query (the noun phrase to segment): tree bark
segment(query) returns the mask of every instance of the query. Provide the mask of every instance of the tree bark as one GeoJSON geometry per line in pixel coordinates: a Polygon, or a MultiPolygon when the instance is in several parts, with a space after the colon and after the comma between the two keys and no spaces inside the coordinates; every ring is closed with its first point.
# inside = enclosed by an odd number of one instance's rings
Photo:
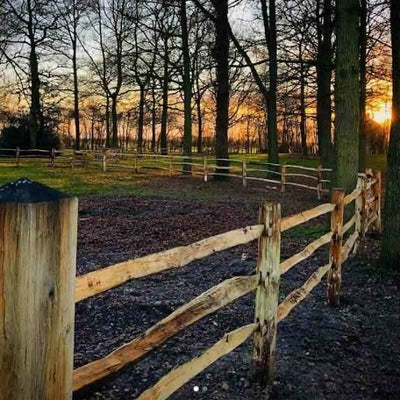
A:
{"type": "Polygon", "coordinates": [[[169,57],[168,53],[169,49],[168,42],[168,36],[169,35],[165,34],[164,41],[164,67],[163,78],[162,101],[161,129],[160,138],[161,154],[166,155],[168,154],[167,134],[168,114],[168,104],[169,84],[168,79],[169,81],[169,57]]]}
{"type": "Polygon", "coordinates": [[[319,21],[320,5],[318,1],[317,17],[318,21],[318,39],[317,72],[317,132],[319,148],[319,153],[322,164],[324,168],[331,168],[333,165],[333,145],[331,137],[332,112],[331,97],[332,61],[332,0],[323,0],[323,23],[322,28],[319,21]]]}
{"type": "Polygon", "coordinates": [[[138,123],[138,128],[137,147],[137,151],[138,153],[142,153],[143,149],[143,141],[144,121],[144,117],[145,95],[145,89],[143,85],[140,88],[139,108],[138,123]]]}
{"type": "Polygon", "coordinates": [[[113,94],[113,96],[111,96],[111,111],[112,131],[112,140],[111,145],[114,149],[118,147],[118,124],[117,103],[117,95],[113,94]]]}
{"type": "Polygon", "coordinates": [[[337,0],[336,6],[337,32],[336,80],[335,93],[336,115],[335,121],[336,145],[336,186],[342,188],[348,193],[354,189],[357,183],[359,142],[360,111],[359,52],[359,0],[337,0]]]}
{"type": "Polygon", "coordinates": [[[73,53],[72,58],[73,69],[74,91],[74,111],[75,133],[75,146],[76,150],[80,150],[80,127],[79,104],[79,88],[77,66],[77,50],[76,31],[76,27],[74,27],[74,35],[75,33],[74,39],[72,42],[72,49],[73,53]]]}
{"type": "Polygon", "coordinates": [[[275,0],[269,0],[269,7],[266,0],[261,0],[262,11],[264,28],[268,51],[269,57],[269,88],[267,100],[267,119],[268,141],[268,162],[273,163],[279,163],[278,146],[277,123],[277,77],[278,73],[277,56],[277,42],[276,19],[276,7],[275,0]]]}
{"type": "MultiPolygon", "coordinates": [[[[186,6],[186,0],[180,0],[180,20],[182,40],[183,66],[183,86],[184,108],[184,123],[183,146],[183,153],[186,162],[190,162],[192,153],[192,114],[191,116],[192,108],[192,92],[193,90],[190,69],[191,69],[187,21],[186,6]]],[[[183,164],[183,173],[190,173],[191,169],[191,165],[187,164],[183,164]]]]}
{"type": "MultiPolygon", "coordinates": [[[[228,6],[228,0],[213,0],[215,11],[216,21],[215,19],[216,36],[214,52],[214,57],[217,63],[216,72],[217,83],[216,104],[216,143],[215,148],[217,162],[216,173],[229,173],[227,169],[217,167],[229,167],[229,161],[223,161],[219,159],[228,159],[228,139],[229,117],[230,86],[229,79],[229,46],[230,42],[229,37],[228,6]]],[[[221,180],[226,177],[216,175],[214,179],[221,180]]]]}
{"type": "Polygon", "coordinates": [[[390,0],[391,12],[391,27],[393,71],[392,70],[393,88],[392,113],[392,123],[391,127],[387,165],[387,181],[385,199],[384,228],[383,233],[382,246],[380,256],[380,262],[382,266],[400,271],[400,170],[400,32],[399,28],[400,24],[400,3],[396,0],[390,0]]]}
{"type": "Polygon", "coordinates": [[[366,165],[366,83],[366,67],[367,45],[367,0],[360,0],[360,73],[360,120],[359,143],[359,171],[361,172],[365,171],[366,165]]]}

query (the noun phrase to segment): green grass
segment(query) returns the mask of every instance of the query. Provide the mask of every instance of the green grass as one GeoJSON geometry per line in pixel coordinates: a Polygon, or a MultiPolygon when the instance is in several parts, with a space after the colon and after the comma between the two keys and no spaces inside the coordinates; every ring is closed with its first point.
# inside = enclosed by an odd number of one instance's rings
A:
{"type": "Polygon", "coordinates": [[[319,224],[317,225],[302,225],[292,228],[289,233],[290,237],[297,238],[308,238],[319,237],[329,232],[329,228],[328,224],[319,224]]]}
{"type": "MultiPolygon", "coordinates": [[[[23,160],[20,167],[6,163],[0,164],[0,185],[10,182],[22,177],[26,177],[79,197],[92,194],[103,195],[164,195],[170,197],[178,196],[176,190],[171,192],[166,188],[161,188],[153,184],[154,175],[167,174],[167,171],[142,170],[140,174],[136,175],[131,171],[113,171],[102,173],[100,163],[96,167],[71,169],[67,168],[50,168],[42,162],[39,166],[35,160],[23,160]]],[[[282,163],[314,167],[318,166],[319,160],[315,157],[305,158],[300,156],[283,154],[279,157],[282,163]]],[[[367,158],[368,166],[375,169],[386,170],[386,157],[382,155],[374,155],[367,158]]],[[[263,154],[241,155],[231,155],[231,159],[240,159],[244,158],[250,162],[255,161],[267,162],[267,156],[263,154]]],[[[184,193],[185,199],[199,195],[212,199],[219,194],[215,187],[214,194],[209,185],[207,191],[193,191],[197,193],[184,193]]],[[[140,164],[149,164],[149,160],[140,160],[140,164]]],[[[121,162],[132,165],[133,160],[121,162]]],[[[198,181],[194,180],[192,185],[196,185],[198,181]]],[[[163,162],[164,166],[168,166],[168,162],[163,162]]]]}

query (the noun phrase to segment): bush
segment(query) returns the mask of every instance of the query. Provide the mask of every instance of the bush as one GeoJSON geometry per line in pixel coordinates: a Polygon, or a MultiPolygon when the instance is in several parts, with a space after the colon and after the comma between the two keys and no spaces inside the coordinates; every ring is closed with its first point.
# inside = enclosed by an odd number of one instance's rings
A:
{"type": "MultiPolygon", "coordinates": [[[[18,147],[22,149],[30,149],[29,122],[29,117],[20,117],[18,118],[13,118],[9,121],[9,125],[3,128],[0,135],[0,148],[14,148],[18,147]]],[[[49,149],[54,148],[58,149],[62,147],[62,142],[60,138],[48,122],[39,134],[37,140],[37,147],[43,149],[49,149]]]]}

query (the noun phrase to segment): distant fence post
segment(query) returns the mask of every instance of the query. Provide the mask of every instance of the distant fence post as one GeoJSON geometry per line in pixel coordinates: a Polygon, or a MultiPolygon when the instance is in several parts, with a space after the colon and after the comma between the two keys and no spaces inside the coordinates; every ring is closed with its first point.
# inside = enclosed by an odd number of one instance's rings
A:
{"type": "Polygon", "coordinates": [[[52,148],[50,152],[50,167],[55,167],[55,157],[56,153],[54,148],[52,148]]]}
{"type": "Polygon", "coordinates": [[[102,156],[102,170],[103,172],[107,172],[107,152],[108,151],[104,150],[102,156]]]}
{"type": "Polygon", "coordinates": [[[286,176],[286,172],[287,168],[286,165],[281,165],[281,192],[284,193],[285,191],[286,176]]]}
{"type": "Polygon", "coordinates": [[[257,272],[260,278],[260,283],[257,289],[256,295],[255,312],[255,322],[259,323],[260,327],[254,335],[253,356],[254,377],[256,382],[262,387],[273,382],[275,374],[276,342],[277,326],[277,313],[279,298],[280,262],[280,244],[281,236],[280,231],[281,217],[280,204],[265,203],[260,208],[260,215],[259,222],[265,226],[265,230],[259,241],[259,245],[257,267],[257,272]]]}
{"type": "Polygon", "coordinates": [[[318,200],[320,200],[322,196],[323,187],[323,183],[322,181],[323,177],[322,170],[322,165],[318,165],[317,172],[318,176],[317,177],[318,181],[317,182],[317,196],[318,200]]]}
{"type": "Polygon", "coordinates": [[[208,180],[208,175],[207,160],[207,156],[204,156],[204,173],[203,171],[204,177],[204,182],[207,182],[208,180]]]}
{"type": "Polygon", "coordinates": [[[342,247],[342,234],[344,214],[344,201],[345,193],[343,189],[334,189],[332,192],[332,197],[331,202],[335,204],[335,208],[332,212],[331,217],[331,230],[333,234],[330,244],[330,261],[332,264],[328,276],[328,304],[338,306],[340,302],[341,277],[342,247]]]}
{"type": "Polygon", "coordinates": [[[138,172],[138,157],[139,156],[135,155],[134,160],[134,170],[137,175],[138,172]]]}
{"type": "Polygon", "coordinates": [[[173,173],[173,161],[171,153],[169,156],[169,176],[172,177],[173,173]]]}
{"type": "Polygon", "coordinates": [[[19,167],[20,165],[20,149],[18,146],[16,149],[16,166],[19,167]]]}
{"type": "Polygon", "coordinates": [[[78,201],[43,185],[26,179],[21,179],[14,183],[4,186],[0,192],[0,247],[2,256],[0,260],[0,371],[0,399],[51,399],[70,400],[72,396],[73,355],[74,335],[74,301],[77,235],[78,201]]]}
{"type": "Polygon", "coordinates": [[[243,187],[246,187],[247,185],[247,179],[246,181],[247,176],[247,172],[246,161],[244,160],[242,160],[242,181],[243,187]]]}
{"type": "Polygon", "coordinates": [[[373,184],[372,189],[373,195],[374,197],[373,210],[377,215],[377,217],[374,222],[372,227],[376,232],[380,232],[381,230],[381,171],[377,170],[373,171],[373,178],[377,181],[373,184]]]}

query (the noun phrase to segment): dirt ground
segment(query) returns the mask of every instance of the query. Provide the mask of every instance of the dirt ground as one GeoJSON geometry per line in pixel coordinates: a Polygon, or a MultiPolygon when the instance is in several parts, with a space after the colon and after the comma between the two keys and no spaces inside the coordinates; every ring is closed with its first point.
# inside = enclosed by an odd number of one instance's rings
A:
{"type": "MultiPolygon", "coordinates": [[[[361,256],[344,264],[342,305],[338,308],[327,307],[325,279],[278,327],[277,358],[277,376],[273,387],[261,393],[250,384],[251,339],[232,353],[218,361],[170,397],[177,400],[297,399],[400,399],[400,323],[399,278],[377,272],[375,265],[380,241],[371,237],[366,240],[361,256]]],[[[226,182],[219,185],[164,178],[153,185],[164,185],[158,197],[89,197],[80,200],[78,259],[78,273],[82,274],[101,267],[192,242],[219,233],[257,223],[258,204],[264,200],[281,202],[283,216],[310,208],[317,204],[315,193],[304,190],[289,189],[285,195],[256,185],[246,189],[226,182]]],[[[75,368],[101,357],[130,340],[176,309],[204,291],[230,277],[255,273],[257,242],[205,258],[179,269],[136,280],[77,304],[75,336],[75,368]]],[[[173,368],[197,356],[221,338],[227,332],[254,320],[254,292],[190,327],[136,364],[128,366],[118,373],[75,394],[76,399],[133,399],[173,368]]],[[[302,284],[317,267],[327,263],[327,250],[323,249],[284,275],[281,284],[281,298],[302,284]]],[[[320,219],[308,228],[283,235],[282,244],[282,260],[292,255],[313,239],[326,221],[320,219]]]]}

